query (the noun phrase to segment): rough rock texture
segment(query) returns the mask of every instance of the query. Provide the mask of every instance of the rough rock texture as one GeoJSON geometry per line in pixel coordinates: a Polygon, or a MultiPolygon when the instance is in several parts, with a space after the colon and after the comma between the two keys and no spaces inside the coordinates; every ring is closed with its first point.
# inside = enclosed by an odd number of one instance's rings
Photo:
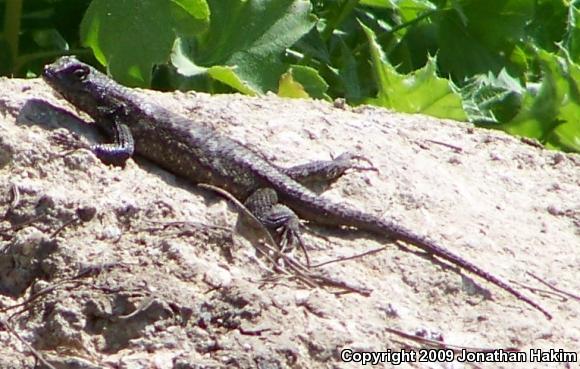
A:
{"type": "MultiPolygon", "coordinates": [[[[72,117],[78,112],[54,95],[41,80],[0,79],[0,209],[0,368],[33,368],[39,356],[56,369],[131,368],[179,369],[208,368],[359,368],[362,364],[341,362],[341,350],[372,351],[419,350],[430,346],[393,334],[389,328],[454,345],[482,348],[554,349],[577,353],[580,342],[580,156],[547,151],[501,133],[417,115],[404,115],[368,107],[352,108],[320,102],[196,94],[146,93],[153,99],[198,121],[204,121],[260,152],[278,165],[293,165],[350,151],[368,157],[380,171],[351,171],[324,193],[382,217],[393,217],[500,276],[517,284],[554,314],[553,321],[478,278],[463,275],[425,255],[393,246],[379,253],[322,267],[330,274],[349,283],[374,290],[369,297],[312,288],[270,272],[269,262],[257,255],[253,244],[236,231],[236,209],[213,193],[199,189],[137,157],[122,168],[105,166],[87,150],[69,151],[62,139],[72,130],[84,140],[95,140],[93,129],[72,117]],[[553,288],[540,283],[532,274],[551,284],[553,288]]],[[[335,231],[317,228],[305,236],[314,264],[381,247],[382,241],[351,230],[335,231]]],[[[499,363],[423,362],[415,361],[396,366],[388,361],[376,367],[419,368],[530,368],[532,364],[499,363]]],[[[578,363],[536,363],[538,368],[578,368],[578,363]]]]}

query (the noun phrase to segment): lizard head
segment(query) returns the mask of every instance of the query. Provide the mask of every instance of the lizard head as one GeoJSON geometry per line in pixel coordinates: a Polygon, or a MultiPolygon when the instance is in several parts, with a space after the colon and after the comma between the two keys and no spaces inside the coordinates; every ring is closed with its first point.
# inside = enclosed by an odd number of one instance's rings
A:
{"type": "Polygon", "coordinates": [[[53,63],[45,66],[42,76],[44,80],[57,92],[74,105],[95,118],[101,113],[104,108],[115,106],[115,97],[123,93],[124,88],[105,75],[94,68],[86,64],[71,56],[65,56],[58,59],[53,63]]]}

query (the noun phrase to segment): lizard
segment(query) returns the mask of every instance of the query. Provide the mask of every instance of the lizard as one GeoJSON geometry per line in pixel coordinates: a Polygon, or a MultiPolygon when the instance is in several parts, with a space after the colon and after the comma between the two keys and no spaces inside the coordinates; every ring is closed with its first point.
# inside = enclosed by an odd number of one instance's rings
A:
{"type": "Polygon", "coordinates": [[[343,228],[353,228],[392,240],[405,242],[479,277],[500,288],[544,314],[547,319],[553,318],[543,307],[508,283],[468,260],[458,255],[427,237],[416,233],[397,223],[320,196],[302,184],[320,176],[332,181],[353,166],[354,155],[344,154],[334,160],[317,162],[290,168],[282,168],[273,164],[258,153],[233,139],[204,124],[196,124],[185,116],[148,101],[130,88],[120,85],[105,74],[71,56],[64,56],[45,66],[42,76],[46,83],[73,106],[89,115],[101,129],[114,139],[114,143],[94,146],[92,151],[104,161],[115,164],[121,164],[136,153],[177,175],[193,182],[213,185],[231,193],[237,199],[246,203],[249,210],[269,229],[280,227],[285,228],[287,234],[298,236],[297,222],[299,218],[324,226],[343,228]]]}

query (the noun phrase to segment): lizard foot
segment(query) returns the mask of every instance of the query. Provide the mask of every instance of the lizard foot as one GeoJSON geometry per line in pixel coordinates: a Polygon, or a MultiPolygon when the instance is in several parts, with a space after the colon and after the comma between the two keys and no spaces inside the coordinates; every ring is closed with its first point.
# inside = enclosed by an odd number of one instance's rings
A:
{"type": "Polygon", "coordinates": [[[340,167],[345,168],[343,171],[347,169],[353,169],[363,171],[374,171],[378,172],[378,168],[374,166],[370,159],[366,158],[365,156],[354,154],[349,152],[345,152],[340,155],[332,160],[334,162],[340,167]],[[369,166],[362,166],[355,164],[356,161],[361,161],[366,162],[369,166]]]}
{"type": "Polygon", "coordinates": [[[61,129],[57,129],[59,130],[55,130],[51,137],[51,140],[58,145],[62,147],[67,151],[74,151],[84,149],[90,149],[90,145],[82,139],[82,137],[75,132],[70,131],[61,129]]]}

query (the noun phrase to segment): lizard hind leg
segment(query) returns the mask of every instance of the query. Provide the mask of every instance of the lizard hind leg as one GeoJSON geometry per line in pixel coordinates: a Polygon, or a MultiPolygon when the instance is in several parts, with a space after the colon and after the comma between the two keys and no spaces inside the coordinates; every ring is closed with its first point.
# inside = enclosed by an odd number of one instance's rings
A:
{"type": "Polygon", "coordinates": [[[299,246],[304,253],[308,265],[310,265],[309,257],[301,237],[300,220],[293,210],[283,204],[279,203],[277,194],[275,190],[271,188],[260,188],[250,195],[244,203],[246,207],[265,227],[273,236],[280,248],[280,252],[287,252],[299,246]]]}

